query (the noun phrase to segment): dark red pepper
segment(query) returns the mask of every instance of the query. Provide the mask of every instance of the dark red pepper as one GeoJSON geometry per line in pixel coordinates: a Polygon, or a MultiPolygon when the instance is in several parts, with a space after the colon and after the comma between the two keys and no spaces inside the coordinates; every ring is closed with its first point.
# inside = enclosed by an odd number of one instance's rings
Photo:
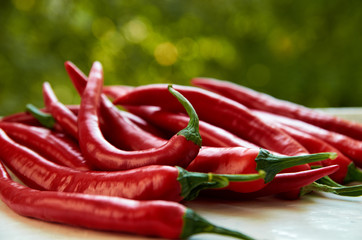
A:
{"type": "Polygon", "coordinates": [[[103,76],[102,66],[99,62],[95,62],[92,67],[87,85],[82,95],[81,104],[78,116],[78,122],[79,144],[83,154],[93,165],[100,169],[109,170],[123,170],[148,165],[158,164],[177,165],[185,168],[198,154],[201,144],[201,138],[198,131],[198,118],[196,113],[187,100],[181,95],[168,86],[169,91],[178,99],[187,110],[190,115],[190,121],[188,127],[181,131],[173,137],[164,145],[159,148],[128,152],[116,148],[103,138],[101,131],[99,127],[98,108],[100,104],[103,76]]]}
{"type": "MultiPolygon", "coordinates": [[[[172,134],[177,132],[187,126],[188,121],[188,117],[183,114],[177,114],[169,112],[164,111],[158,107],[146,106],[125,106],[126,109],[132,113],[146,120],[152,124],[172,134]]],[[[206,122],[199,120],[199,128],[200,134],[202,138],[202,142],[203,146],[224,147],[228,147],[239,146],[251,148],[258,148],[258,146],[240,138],[233,134],[221,128],[212,125],[206,122]]]]}
{"type": "Polygon", "coordinates": [[[326,113],[308,108],[291,102],[277,99],[271,96],[230,82],[207,78],[195,78],[190,81],[194,85],[207,89],[234,100],[252,109],[260,110],[277,114],[304,121],[328,130],[340,133],[362,141],[362,124],[355,122],[346,120],[338,117],[332,116],[326,113]]]}
{"type": "MultiPolygon", "coordinates": [[[[194,87],[182,86],[174,85],[174,88],[186,97],[191,103],[195,109],[200,119],[227,130],[248,141],[272,151],[287,155],[308,154],[307,150],[291,137],[279,129],[270,126],[252,113],[244,106],[234,101],[219,95],[194,87]]],[[[158,106],[168,111],[175,112],[184,112],[184,110],[178,106],[177,101],[169,96],[165,84],[154,84],[137,87],[127,92],[113,102],[116,104],[127,105],[149,105],[158,106]]]]}
{"type": "Polygon", "coordinates": [[[178,238],[186,238],[192,235],[200,233],[212,233],[230,236],[242,239],[253,239],[244,234],[231,230],[216,226],[207,221],[192,210],[178,203],[158,200],[156,201],[140,201],[127,199],[116,197],[108,197],[96,195],[92,195],[51,191],[41,191],[32,189],[12,181],[8,174],[0,161],[0,199],[11,209],[18,214],[24,216],[38,219],[46,221],[53,222],[99,230],[122,232],[150,236],[154,236],[173,239],[178,238]]]}
{"type": "Polygon", "coordinates": [[[254,111],[254,113],[259,115],[259,116],[274,122],[279,123],[304,132],[322,140],[333,146],[352,160],[357,167],[362,167],[362,141],[356,140],[344,135],[326,130],[304,122],[297,120],[265,112],[259,111],[254,111]]]}

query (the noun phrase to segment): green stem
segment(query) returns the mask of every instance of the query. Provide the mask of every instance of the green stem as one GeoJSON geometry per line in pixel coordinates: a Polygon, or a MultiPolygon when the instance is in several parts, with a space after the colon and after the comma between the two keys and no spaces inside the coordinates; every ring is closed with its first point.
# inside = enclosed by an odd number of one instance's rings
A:
{"type": "Polygon", "coordinates": [[[348,170],[346,176],[344,180],[344,183],[348,183],[356,181],[362,182],[362,171],[356,167],[354,163],[350,163],[348,167],[348,170]]]}
{"type": "Polygon", "coordinates": [[[327,192],[342,196],[357,197],[362,195],[362,185],[348,186],[344,186],[339,184],[335,182],[327,176],[318,180],[318,182],[314,182],[311,184],[304,187],[303,188],[302,192],[305,193],[312,191],[325,192],[327,192]]]}
{"type": "Polygon", "coordinates": [[[45,127],[49,128],[49,129],[53,128],[55,124],[55,120],[51,114],[48,114],[41,111],[35,106],[32,104],[27,104],[26,106],[26,110],[31,114],[45,127]]]}
{"type": "Polygon", "coordinates": [[[259,153],[255,160],[257,163],[257,170],[263,170],[266,172],[265,183],[269,182],[274,178],[276,174],[285,169],[296,166],[324,160],[327,159],[335,159],[337,156],[337,154],[333,152],[327,152],[312,154],[293,156],[285,156],[275,155],[264,149],[260,149],[259,153]]]}
{"type": "Polygon", "coordinates": [[[200,191],[206,189],[210,189],[223,188],[228,186],[230,182],[239,182],[252,181],[264,178],[265,176],[265,172],[261,171],[257,174],[218,174],[208,173],[194,172],[190,172],[178,166],[179,174],[177,179],[180,183],[181,187],[181,196],[187,201],[195,199],[198,195],[200,191]]]}
{"type": "Polygon", "coordinates": [[[186,211],[184,217],[184,223],[183,230],[180,237],[183,238],[187,238],[193,235],[201,233],[211,233],[228,236],[234,237],[240,239],[249,240],[253,240],[254,238],[237,231],[231,230],[218,226],[215,225],[211,223],[190,209],[186,209],[186,211]]]}
{"type": "Polygon", "coordinates": [[[182,104],[186,111],[189,116],[190,119],[187,126],[176,134],[184,136],[187,140],[193,141],[196,144],[201,147],[202,143],[202,141],[201,136],[199,132],[199,119],[197,114],[191,103],[181,94],[172,87],[172,85],[168,85],[168,89],[172,95],[176,97],[178,101],[182,104]]]}

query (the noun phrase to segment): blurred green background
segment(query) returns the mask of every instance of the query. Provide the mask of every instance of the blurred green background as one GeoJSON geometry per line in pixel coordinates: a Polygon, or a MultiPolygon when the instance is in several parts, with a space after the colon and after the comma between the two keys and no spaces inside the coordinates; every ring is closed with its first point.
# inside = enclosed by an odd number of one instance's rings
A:
{"type": "Polygon", "coordinates": [[[189,84],[190,78],[200,76],[230,80],[277,97],[312,107],[339,107],[362,106],[362,65],[362,1],[293,1],[289,0],[273,1],[248,0],[152,1],[142,0],[124,1],[16,0],[0,1],[0,116],[23,110],[26,103],[31,102],[39,107],[43,106],[41,91],[42,82],[46,81],[50,82],[60,100],[67,104],[79,104],[79,99],[64,69],[64,62],[69,59],[87,74],[93,61],[98,59],[103,64],[105,72],[105,85],[116,84],[138,85],[150,83],[167,82],[182,84],[189,84]]]}

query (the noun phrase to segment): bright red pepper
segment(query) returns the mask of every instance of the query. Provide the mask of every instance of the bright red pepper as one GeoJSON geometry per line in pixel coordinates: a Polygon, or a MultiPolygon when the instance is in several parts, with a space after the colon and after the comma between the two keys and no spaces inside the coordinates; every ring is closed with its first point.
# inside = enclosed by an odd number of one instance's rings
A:
{"type": "MultiPolygon", "coordinates": [[[[126,144],[124,140],[124,136],[128,136],[129,143],[136,142],[145,147],[142,149],[148,149],[148,142],[144,140],[151,137],[153,142],[157,143],[157,147],[165,144],[164,140],[155,136],[151,133],[144,131],[140,130],[138,126],[129,121],[128,117],[125,114],[125,112],[121,111],[102,93],[100,101],[100,110],[99,114],[100,116],[100,121],[102,132],[108,141],[118,148],[125,150],[131,149],[128,144],[126,144]]],[[[82,96],[88,81],[88,78],[75,65],[70,62],[66,62],[65,66],[69,76],[78,93],[82,96]]],[[[131,87],[127,87],[127,90],[131,89],[131,87]]]]}
{"type": "Polygon", "coordinates": [[[264,177],[262,173],[258,174],[236,175],[222,175],[192,172],[187,171],[181,168],[177,167],[153,165],[129,170],[108,172],[96,171],[88,171],[84,172],[75,170],[52,163],[33,151],[16,143],[7,136],[4,131],[0,129],[0,158],[9,169],[22,181],[27,185],[35,189],[68,192],[74,192],[99,195],[116,196],[140,200],[168,200],[173,201],[190,200],[197,197],[198,191],[209,188],[217,188],[226,187],[230,181],[254,181],[264,177]]]}
{"type": "Polygon", "coordinates": [[[68,108],[64,105],[59,102],[50,85],[48,82],[44,82],[43,85],[43,96],[46,109],[49,111],[59,125],[62,127],[65,132],[76,139],[78,139],[78,128],[76,124],[77,120],[77,116],[68,108]]]}
{"type": "Polygon", "coordinates": [[[178,203],[166,201],[139,201],[115,197],[108,197],[96,195],[92,195],[51,191],[41,191],[32,189],[12,181],[8,174],[0,161],[0,199],[11,209],[18,214],[24,216],[38,219],[46,221],[53,222],[99,230],[122,232],[150,236],[154,236],[166,238],[186,238],[192,235],[205,232],[231,236],[242,239],[253,239],[244,234],[213,225],[190,209],[178,203]]]}
{"type": "Polygon", "coordinates": [[[99,128],[98,108],[100,103],[103,78],[102,66],[99,62],[95,62],[92,67],[87,85],[82,95],[81,104],[78,116],[78,123],[79,143],[83,154],[89,161],[99,169],[110,170],[115,170],[128,169],[148,165],[158,164],[177,165],[185,168],[198,154],[201,144],[201,139],[198,130],[198,119],[197,115],[188,101],[170,87],[168,88],[172,94],[176,96],[187,109],[190,114],[190,122],[187,128],[181,131],[173,137],[164,145],[156,149],[150,149],[139,151],[124,151],[117,148],[104,139],[99,128]]]}
{"type": "Polygon", "coordinates": [[[37,152],[44,157],[49,159],[53,162],[79,170],[84,171],[90,170],[92,168],[83,157],[77,144],[66,136],[53,132],[45,128],[32,126],[28,126],[24,124],[12,122],[0,122],[0,128],[4,130],[9,136],[17,142],[28,147],[37,152]]]}
{"type": "Polygon", "coordinates": [[[212,91],[241,103],[252,109],[260,110],[277,114],[304,121],[328,130],[340,133],[362,141],[362,124],[355,122],[346,120],[338,117],[332,116],[326,113],[308,108],[291,102],[277,99],[269,95],[235,84],[230,82],[207,78],[195,78],[191,80],[192,84],[212,91]]]}
{"type": "MultiPolygon", "coordinates": [[[[319,179],[326,176],[330,175],[337,171],[339,167],[338,165],[330,165],[330,166],[319,168],[290,173],[281,173],[277,174],[273,180],[267,185],[263,188],[257,191],[244,193],[240,192],[225,190],[222,189],[218,190],[207,190],[202,193],[202,197],[203,195],[210,196],[218,198],[225,198],[233,200],[247,199],[251,199],[263,197],[268,196],[272,196],[284,193],[288,193],[279,196],[293,200],[297,199],[307,192],[309,191],[309,186],[319,179]],[[290,192],[295,193],[295,192],[300,194],[290,194],[290,192]]],[[[325,189],[320,189],[319,191],[325,192],[325,189]]],[[[361,190],[359,190],[359,194],[361,194],[361,190]]],[[[313,189],[317,192],[319,190],[313,189]]]]}

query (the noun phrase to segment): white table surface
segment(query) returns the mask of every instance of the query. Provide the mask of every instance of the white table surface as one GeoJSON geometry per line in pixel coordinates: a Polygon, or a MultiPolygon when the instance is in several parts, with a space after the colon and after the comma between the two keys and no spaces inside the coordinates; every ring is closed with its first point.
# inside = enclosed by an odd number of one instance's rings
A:
{"type": "MultiPolygon", "coordinates": [[[[215,224],[239,231],[261,240],[289,240],[293,239],[304,240],[338,240],[342,239],[351,240],[362,240],[362,197],[344,197],[323,193],[313,193],[298,200],[290,201],[272,198],[266,198],[244,201],[233,201],[205,199],[199,199],[185,204],[215,224]]],[[[20,216],[13,212],[0,201],[0,240],[6,239],[17,240],[41,240],[45,239],[60,240],[73,240],[77,239],[92,240],[108,240],[139,239],[146,240],[150,238],[119,233],[104,232],[45,222],[20,216]]],[[[362,111],[358,108],[348,109],[327,109],[333,114],[340,115],[349,119],[355,119],[362,122],[362,111]]],[[[189,238],[192,240],[211,239],[233,239],[209,234],[199,234],[189,238]]]]}

